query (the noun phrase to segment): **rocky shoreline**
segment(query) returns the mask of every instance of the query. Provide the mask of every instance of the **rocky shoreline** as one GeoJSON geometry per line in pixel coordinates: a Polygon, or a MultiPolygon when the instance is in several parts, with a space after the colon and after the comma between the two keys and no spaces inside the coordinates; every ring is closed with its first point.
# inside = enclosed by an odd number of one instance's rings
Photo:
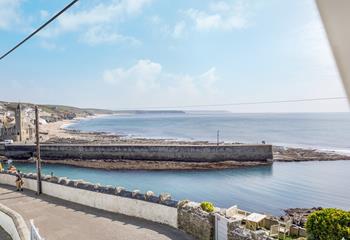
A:
{"type": "Polygon", "coordinates": [[[286,162],[309,161],[327,161],[346,160],[350,160],[350,156],[348,155],[340,154],[336,152],[332,151],[322,151],[315,149],[292,148],[288,147],[277,146],[273,146],[273,149],[274,161],[286,162]]]}
{"type": "Polygon", "coordinates": [[[306,222],[309,215],[314,212],[320,210],[322,210],[322,207],[315,207],[311,208],[292,208],[286,209],[284,210],[285,214],[285,215],[280,218],[283,220],[287,220],[292,219],[293,223],[294,224],[300,227],[305,227],[306,222]]]}
{"type": "MultiPolygon", "coordinates": [[[[81,119],[64,120],[41,125],[41,142],[48,144],[136,144],[144,144],[187,145],[216,145],[207,141],[180,141],[168,139],[127,138],[124,136],[114,135],[102,132],[84,132],[67,129],[64,127],[81,119]]],[[[266,162],[253,161],[249,162],[229,161],[200,163],[196,162],[183,162],[161,161],[146,161],[122,160],[94,160],[84,161],[72,159],[64,160],[52,160],[43,162],[50,164],[61,164],[82,167],[103,169],[112,170],[199,170],[222,169],[228,169],[246,167],[271,165],[272,161],[266,162]]],[[[285,162],[296,161],[323,161],[350,160],[350,156],[339,154],[335,152],[324,152],[313,149],[291,148],[277,146],[273,146],[273,161],[285,162]]],[[[222,145],[230,145],[230,143],[222,143],[222,145]]]]}
{"type": "MultiPolygon", "coordinates": [[[[70,124],[75,121],[67,120],[45,125],[42,130],[48,133],[43,138],[44,143],[88,144],[158,144],[179,145],[177,144],[186,145],[186,144],[193,145],[199,145],[203,144],[207,145],[214,144],[207,141],[181,141],[170,139],[158,139],[136,138],[127,138],[124,136],[114,135],[102,132],[81,132],[81,131],[65,129],[63,126],[70,124]]],[[[350,155],[346,155],[331,151],[322,151],[315,149],[296,148],[279,146],[273,146],[274,161],[288,162],[293,161],[325,161],[346,160],[350,160],[350,155]]],[[[222,143],[222,145],[230,145],[230,143],[222,143]]]]}
{"type": "MultiPolygon", "coordinates": [[[[169,170],[208,170],[231,169],[256,166],[267,166],[271,165],[271,162],[261,162],[257,161],[245,162],[233,161],[211,162],[185,162],[163,161],[122,160],[87,160],[83,161],[81,160],[67,159],[65,160],[42,160],[43,163],[48,164],[59,164],[73,166],[78,167],[98,169],[111,170],[154,170],[158,171],[169,170]]],[[[28,160],[12,160],[15,162],[28,163],[28,160]]]]}

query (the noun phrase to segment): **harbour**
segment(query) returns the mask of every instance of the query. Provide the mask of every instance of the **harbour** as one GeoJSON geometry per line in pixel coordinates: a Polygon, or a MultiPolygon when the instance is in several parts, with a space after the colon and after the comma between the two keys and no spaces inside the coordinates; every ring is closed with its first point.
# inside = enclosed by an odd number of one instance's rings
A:
{"type": "MultiPolygon", "coordinates": [[[[350,161],[313,161],[311,162],[276,162],[269,166],[264,166],[234,169],[202,171],[144,171],[140,170],[134,171],[113,171],[97,169],[93,169],[51,164],[43,164],[43,173],[48,175],[52,173],[56,176],[63,176],[72,179],[81,179],[93,183],[99,183],[104,185],[121,186],[131,190],[135,189],[145,192],[151,190],[158,194],[166,192],[171,194],[173,198],[179,200],[190,199],[194,201],[210,201],[219,207],[228,207],[236,204],[245,210],[278,215],[283,215],[283,209],[298,207],[334,207],[344,209],[349,209],[350,189],[345,187],[350,161]]],[[[26,173],[35,171],[35,164],[28,164],[15,163],[18,169],[26,173]]]]}

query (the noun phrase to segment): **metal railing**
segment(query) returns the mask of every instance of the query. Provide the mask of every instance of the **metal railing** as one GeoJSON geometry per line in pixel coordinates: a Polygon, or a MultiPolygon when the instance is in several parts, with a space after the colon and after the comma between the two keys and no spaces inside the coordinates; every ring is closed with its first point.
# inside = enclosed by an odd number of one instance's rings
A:
{"type": "Polygon", "coordinates": [[[31,227],[30,232],[30,240],[43,240],[45,239],[41,237],[39,233],[39,229],[35,227],[34,222],[33,220],[30,220],[30,226],[31,224],[30,229],[31,227]]]}

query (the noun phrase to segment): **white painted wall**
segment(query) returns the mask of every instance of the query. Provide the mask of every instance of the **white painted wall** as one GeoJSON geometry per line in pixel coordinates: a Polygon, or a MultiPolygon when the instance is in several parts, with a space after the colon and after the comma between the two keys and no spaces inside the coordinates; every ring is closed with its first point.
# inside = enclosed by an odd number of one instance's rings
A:
{"type": "MultiPolygon", "coordinates": [[[[47,195],[87,206],[112,212],[119,213],[140,218],[169,225],[173,227],[177,228],[177,209],[163,205],[140,200],[128,198],[85,190],[43,181],[42,184],[42,192],[47,195]]],[[[15,176],[4,174],[0,174],[0,183],[15,186],[15,176]]],[[[36,180],[24,178],[24,188],[36,191],[36,180]]]]}
{"type": "Polygon", "coordinates": [[[17,229],[14,223],[12,218],[5,213],[1,211],[0,212],[0,224],[3,229],[11,236],[13,240],[21,240],[21,239],[17,231],[17,229]]]}

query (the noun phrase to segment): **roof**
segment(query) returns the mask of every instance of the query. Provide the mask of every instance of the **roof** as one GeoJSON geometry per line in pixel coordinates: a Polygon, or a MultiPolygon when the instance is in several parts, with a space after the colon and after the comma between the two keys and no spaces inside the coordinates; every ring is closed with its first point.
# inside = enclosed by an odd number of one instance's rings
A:
{"type": "Polygon", "coordinates": [[[266,215],[261,214],[257,213],[253,213],[249,215],[246,218],[247,221],[258,223],[262,221],[262,220],[266,218],[266,215]]]}

